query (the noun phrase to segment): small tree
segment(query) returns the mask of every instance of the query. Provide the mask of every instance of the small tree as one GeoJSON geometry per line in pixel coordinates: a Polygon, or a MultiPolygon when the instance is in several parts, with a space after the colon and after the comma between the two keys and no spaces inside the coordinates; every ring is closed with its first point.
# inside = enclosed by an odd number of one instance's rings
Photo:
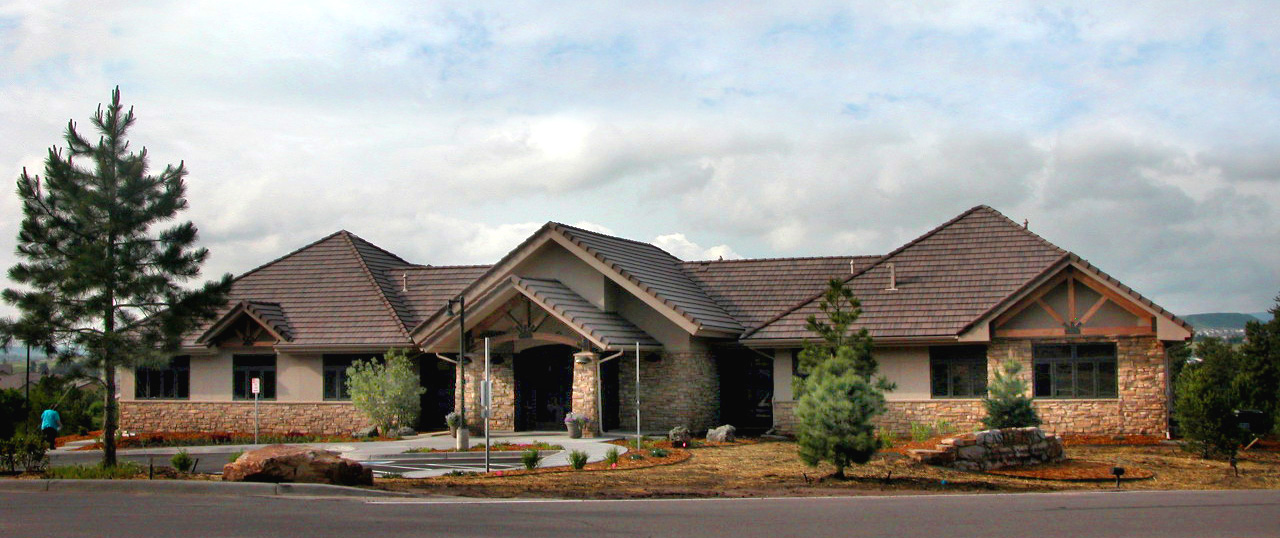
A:
{"type": "Polygon", "coordinates": [[[382,360],[372,359],[365,361],[357,360],[348,368],[346,383],[353,405],[370,418],[384,435],[394,426],[406,426],[414,423],[420,412],[420,396],[425,392],[404,350],[389,350],[382,360]]]}
{"type": "Polygon", "coordinates": [[[1185,440],[1184,447],[1205,457],[1214,455],[1233,456],[1248,436],[1240,427],[1234,413],[1243,403],[1238,390],[1240,377],[1248,375],[1240,369],[1240,356],[1231,346],[1216,338],[1210,338],[1197,344],[1197,354],[1202,358],[1200,362],[1187,365],[1181,373],[1176,387],[1175,414],[1185,440]]]}
{"type": "Polygon", "coordinates": [[[1032,405],[1032,400],[1027,395],[1027,382],[1019,375],[1022,369],[1020,362],[1007,361],[998,368],[989,388],[989,394],[983,401],[988,415],[982,420],[985,426],[992,429],[1039,426],[1041,421],[1032,405]]]}
{"type": "Polygon", "coordinates": [[[792,381],[799,397],[795,411],[797,440],[801,459],[812,467],[825,460],[836,467],[835,477],[842,478],[847,465],[866,463],[881,445],[876,435],[874,420],[885,411],[884,392],[895,388],[882,376],[877,376],[878,365],[871,354],[872,340],[865,329],[853,331],[852,326],[861,314],[860,303],[843,281],[832,279],[818,306],[827,318],[823,321],[812,315],[807,318],[807,328],[822,338],[821,342],[807,342],[799,356],[798,370],[803,377],[792,381]]]}
{"type": "Polygon", "coordinates": [[[19,319],[0,322],[0,335],[6,344],[14,337],[49,349],[58,348],[61,361],[74,361],[97,372],[95,378],[103,385],[103,465],[115,466],[115,436],[117,427],[116,370],[162,360],[178,351],[181,336],[202,320],[213,316],[231,286],[231,275],[194,289],[186,285],[198,276],[209,251],[196,247],[197,229],[191,222],[174,222],[186,207],[184,165],[167,166],[158,175],[149,173],[146,149],[131,153],[127,134],[135,119],[132,109],[124,110],[117,87],[108,106],[100,106],[92,121],[98,140],[83,137],[70,121],[64,136],[66,148],[50,148],[46,157],[43,177],[28,174],[24,169],[16,184],[23,215],[17,238],[18,263],[10,268],[7,276],[22,288],[4,289],[3,300],[18,309],[19,319]]]}
{"type": "Polygon", "coordinates": [[[1244,406],[1267,413],[1273,418],[1273,424],[1280,425],[1280,297],[1275,298],[1276,303],[1270,310],[1272,317],[1271,321],[1246,323],[1244,343],[1239,347],[1240,374],[1235,385],[1244,406]]]}

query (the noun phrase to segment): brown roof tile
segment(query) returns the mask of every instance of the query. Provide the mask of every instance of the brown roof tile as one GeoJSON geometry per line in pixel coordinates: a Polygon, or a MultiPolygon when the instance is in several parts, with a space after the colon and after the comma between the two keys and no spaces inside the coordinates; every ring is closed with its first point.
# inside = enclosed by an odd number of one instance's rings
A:
{"type": "Polygon", "coordinates": [[[645,347],[661,347],[660,343],[651,336],[617,313],[602,311],[557,280],[547,279],[512,277],[512,283],[516,288],[590,336],[606,348],[618,349],[638,343],[645,347]]]}
{"type": "Polygon", "coordinates": [[[821,291],[830,279],[847,277],[854,272],[875,262],[880,256],[842,256],[836,257],[783,258],[683,262],[685,273],[745,327],[754,328],[776,315],[821,291]]]}

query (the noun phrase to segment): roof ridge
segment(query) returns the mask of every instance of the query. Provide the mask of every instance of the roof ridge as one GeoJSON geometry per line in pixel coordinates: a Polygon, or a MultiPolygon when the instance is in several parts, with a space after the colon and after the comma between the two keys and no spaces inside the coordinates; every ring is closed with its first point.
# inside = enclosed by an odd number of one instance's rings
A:
{"type": "Polygon", "coordinates": [[[871,255],[843,255],[821,256],[768,257],[714,260],[699,260],[681,261],[685,264],[722,264],[748,262],[783,261],[826,260],[834,260],[838,259],[842,260],[854,258],[878,258],[882,255],[869,254],[871,255]]]}
{"type": "Polygon", "coordinates": [[[339,230],[314,241],[252,269],[233,278],[232,282],[238,281],[245,277],[257,272],[317,245],[344,233],[350,233],[343,229],[339,230]]]}
{"type": "Polygon", "coordinates": [[[344,233],[348,238],[354,242],[356,240],[385,254],[407,265],[416,265],[404,259],[398,255],[383,248],[349,231],[344,230],[338,233],[344,233]]]}
{"type": "MultiPolygon", "coordinates": [[[[841,282],[847,283],[859,276],[885,263],[886,261],[965,218],[980,211],[986,211],[1003,218],[1015,227],[1019,227],[1016,223],[999,212],[984,204],[980,204],[969,209],[882,256],[874,262],[846,276],[841,282]]],[[[744,339],[799,309],[820,297],[826,292],[823,290],[786,309],[757,326],[745,332],[739,339],[744,339]]],[[[1060,250],[1061,249],[1041,238],[1034,236],[1041,241],[1060,250]]]]}
{"type": "Polygon", "coordinates": [[[1019,230],[1045,245],[1063,253],[1071,253],[1034,232],[1030,231],[1028,226],[1020,224],[1010,218],[999,211],[984,205],[981,205],[973,209],[984,209],[998,217],[1003,219],[1019,230]]]}
{"type": "Polygon", "coordinates": [[[421,270],[444,269],[480,268],[492,267],[492,264],[480,264],[458,265],[431,265],[411,264],[402,268],[397,268],[394,270],[421,270]]]}
{"type": "MultiPolygon", "coordinates": [[[[381,250],[383,249],[345,231],[341,232],[347,240],[347,244],[356,258],[365,276],[369,282],[375,289],[384,306],[396,322],[397,327],[405,338],[412,342],[412,338],[405,326],[405,321],[396,310],[386,295],[386,292],[369,267],[364,257],[360,252],[353,239],[358,239],[363,242],[381,250]]],[[[392,255],[398,259],[400,257],[392,255]]]]}
{"type": "Polygon", "coordinates": [[[681,259],[650,243],[604,233],[587,230],[582,228],[553,221],[549,221],[548,224],[565,228],[575,231],[581,232],[601,237],[605,237],[615,239],[622,241],[646,246],[655,248],[678,260],[681,259]]]}

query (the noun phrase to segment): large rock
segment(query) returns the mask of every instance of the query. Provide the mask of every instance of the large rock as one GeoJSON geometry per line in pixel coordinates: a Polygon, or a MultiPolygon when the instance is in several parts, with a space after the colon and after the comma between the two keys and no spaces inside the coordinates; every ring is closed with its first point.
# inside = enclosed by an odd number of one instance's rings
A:
{"type": "Polygon", "coordinates": [[[224,466],[222,480],[228,481],[273,482],[301,482],[343,485],[372,485],[372,471],[353,461],[340,457],[337,452],[309,447],[292,445],[270,445],[260,449],[244,453],[235,461],[224,466]]]}
{"type": "Polygon", "coordinates": [[[722,425],[722,426],[709,430],[707,434],[707,442],[733,442],[736,438],[735,434],[736,428],[731,425],[722,425]]]}
{"type": "Polygon", "coordinates": [[[684,447],[688,446],[693,437],[691,431],[686,427],[681,425],[673,428],[669,431],[668,440],[672,442],[673,446],[684,447]]]}

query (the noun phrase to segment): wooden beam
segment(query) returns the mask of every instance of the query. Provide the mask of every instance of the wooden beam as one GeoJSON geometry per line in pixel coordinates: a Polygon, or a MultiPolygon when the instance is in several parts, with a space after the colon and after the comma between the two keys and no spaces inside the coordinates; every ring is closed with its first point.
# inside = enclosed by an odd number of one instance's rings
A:
{"type": "Polygon", "coordinates": [[[1015,338],[1050,337],[1101,336],[1127,336],[1155,334],[1149,327],[1130,327],[1083,327],[1079,335],[1067,334],[1064,329],[999,329],[994,332],[994,337],[1015,338]]]}
{"type": "Polygon", "coordinates": [[[1144,309],[1138,306],[1132,301],[1111,290],[1111,289],[1100,283],[1096,282],[1089,278],[1084,278],[1080,280],[1086,286],[1102,295],[1139,318],[1146,318],[1151,317],[1151,313],[1144,309]]]}
{"type": "Polygon", "coordinates": [[[1058,324],[1065,324],[1065,320],[1051,307],[1041,299],[1037,298],[1034,302],[1038,305],[1055,320],[1058,324]]]}
{"type": "Polygon", "coordinates": [[[1100,296],[1096,302],[1092,305],[1080,320],[1082,326],[1088,322],[1100,309],[1108,300],[1106,296],[1100,296]]]}
{"type": "Polygon", "coordinates": [[[1074,275],[1072,278],[1068,278],[1067,283],[1067,292],[1068,296],[1067,300],[1068,304],[1068,314],[1067,319],[1073,322],[1077,321],[1077,310],[1075,288],[1075,280],[1074,275]]]}
{"type": "Polygon", "coordinates": [[[1034,292],[1021,300],[1013,307],[993,320],[991,324],[994,327],[1002,326],[1025,309],[1033,304],[1065,280],[1070,275],[1065,272],[1056,276],[1049,280],[1034,292]]]}
{"type": "Polygon", "coordinates": [[[1056,337],[1067,336],[1064,328],[1054,328],[1052,329],[999,329],[994,332],[995,337],[1056,337]]]}

